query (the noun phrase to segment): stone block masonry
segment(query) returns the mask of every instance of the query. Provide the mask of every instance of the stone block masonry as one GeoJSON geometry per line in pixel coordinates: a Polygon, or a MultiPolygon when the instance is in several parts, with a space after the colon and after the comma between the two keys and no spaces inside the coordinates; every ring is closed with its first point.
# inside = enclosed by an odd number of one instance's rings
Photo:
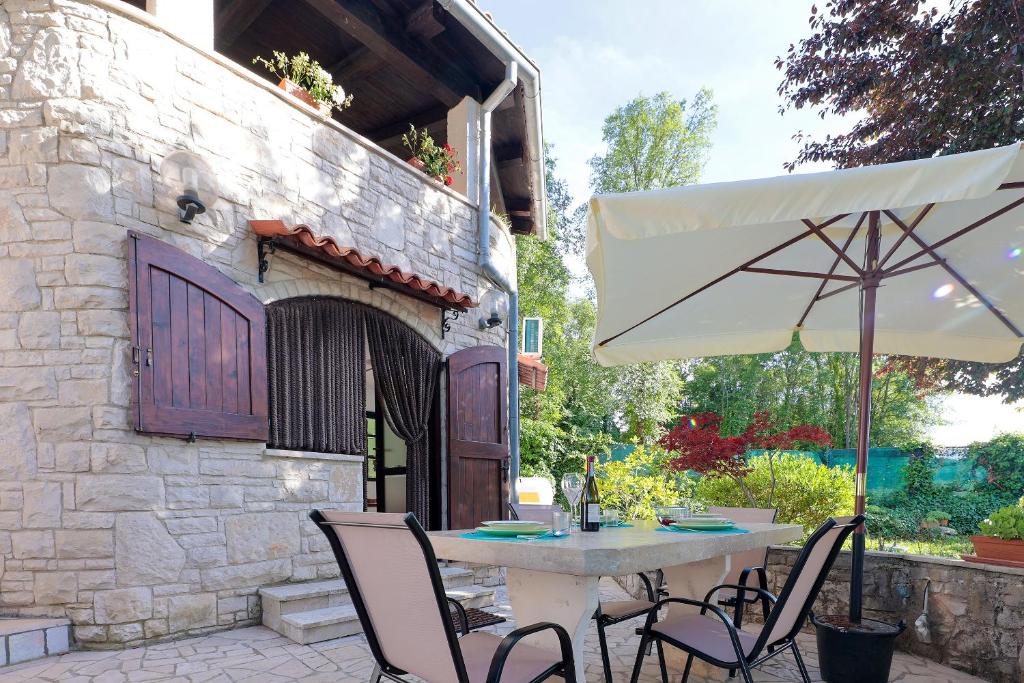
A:
{"type": "MultiPolygon", "coordinates": [[[[475,344],[505,344],[501,329],[480,331],[474,315],[463,315],[442,341],[438,309],[285,254],[274,254],[265,285],[257,282],[256,243],[246,221],[257,217],[303,222],[384,260],[479,297],[487,287],[476,265],[476,207],[342,127],[321,118],[240,67],[191,47],[147,23],[146,16],[115,0],[4,0],[0,5],[0,568],[0,616],[70,618],[76,643],[86,647],[113,647],[260,622],[257,588],[268,583],[335,577],[338,570],[325,540],[305,516],[312,507],[362,509],[361,457],[321,459],[266,452],[265,444],[204,440],[195,443],[134,433],[129,421],[129,336],[126,233],[130,229],[159,238],[211,264],[265,302],[303,295],[339,296],[373,305],[405,321],[444,353],[475,344]],[[211,166],[220,184],[220,199],[189,227],[177,219],[178,182],[160,174],[160,160],[179,148],[193,150],[211,166]]],[[[514,241],[501,229],[493,231],[498,261],[514,279],[514,241]]]]}

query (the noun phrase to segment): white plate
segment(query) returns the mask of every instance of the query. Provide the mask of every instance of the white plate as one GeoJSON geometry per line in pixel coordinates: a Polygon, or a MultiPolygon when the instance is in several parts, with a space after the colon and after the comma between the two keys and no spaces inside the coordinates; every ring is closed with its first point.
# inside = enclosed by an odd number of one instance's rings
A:
{"type": "Polygon", "coordinates": [[[494,520],[490,521],[484,521],[480,523],[484,526],[499,528],[506,528],[535,527],[544,526],[542,523],[526,520],[494,520]]]}

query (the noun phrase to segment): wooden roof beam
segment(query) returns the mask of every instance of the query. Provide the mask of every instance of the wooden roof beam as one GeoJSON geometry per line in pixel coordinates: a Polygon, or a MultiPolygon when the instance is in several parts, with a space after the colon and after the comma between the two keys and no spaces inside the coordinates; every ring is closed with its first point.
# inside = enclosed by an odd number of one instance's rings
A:
{"type": "Polygon", "coordinates": [[[334,0],[303,0],[309,5],[371,51],[377,55],[413,86],[428,92],[449,107],[453,107],[467,95],[480,99],[480,86],[453,63],[442,63],[421,46],[416,44],[404,33],[405,27],[396,25],[388,19],[368,0],[345,0],[344,4],[334,0]]]}
{"type": "Polygon", "coordinates": [[[434,0],[428,0],[410,12],[405,18],[405,32],[424,40],[430,40],[444,31],[446,27],[443,21],[443,15],[439,6],[435,6],[434,0]]]}
{"type": "Polygon", "coordinates": [[[215,40],[219,48],[226,48],[233,44],[271,4],[274,0],[228,0],[215,16],[215,40]]]}
{"type": "Polygon", "coordinates": [[[327,71],[331,73],[336,83],[341,84],[347,90],[351,90],[351,84],[362,80],[381,69],[385,63],[380,57],[365,47],[360,47],[341,59],[326,67],[327,71]]]}

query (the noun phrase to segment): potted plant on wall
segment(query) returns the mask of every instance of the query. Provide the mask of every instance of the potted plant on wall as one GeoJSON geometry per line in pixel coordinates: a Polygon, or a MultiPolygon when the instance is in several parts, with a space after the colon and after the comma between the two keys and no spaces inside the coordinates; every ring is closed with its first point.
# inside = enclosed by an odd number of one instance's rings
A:
{"type": "Polygon", "coordinates": [[[949,513],[939,510],[934,510],[927,513],[921,521],[920,526],[921,529],[935,529],[948,526],[950,517],[949,513]]]}
{"type": "Polygon", "coordinates": [[[1024,567],[1024,496],[1015,504],[1009,505],[996,511],[979,524],[980,535],[971,536],[971,540],[974,546],[975,554],[962,556],[964,560],[1018,567],[1024,567]]]}
{"type": "Polygon", "coordinates": [[[335,109],[342,111],[351,105],[353,97],[346,94],[343,88],[333,82],[333,76],[316,61],[311,59],[307,53],[301,52],[291,57],[279,51],[274,51],[272,61],[257,55],[253,60],[253,64],[261,64],[269,71],[279,78],[279,87],[298,99],[317,109],[325,116],[330,116],[335,109]]]}
{"type": "Polygon", "coordinates": [[[462,172],[462,168],[456,151],[447,143],[441,146],[437,145],[426,128],[418,131],[411,123],[409,132],[402,136],[403,145],[410,150],[412,156],[408,159],[408,163],[446,186],[451,186],[453,182],[452,174],[462,172]]]}

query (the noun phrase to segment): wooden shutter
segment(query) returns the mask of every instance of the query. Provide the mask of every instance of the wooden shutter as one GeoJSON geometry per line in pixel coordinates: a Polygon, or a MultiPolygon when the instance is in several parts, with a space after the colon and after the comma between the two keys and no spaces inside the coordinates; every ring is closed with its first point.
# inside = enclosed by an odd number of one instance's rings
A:
{"type": "Polygon", "coordinates": [[[213,437],[266,441],[268,432],[266,352],[266,326],[263,306],[257,299],[210,265],[158,240],[129,231],[130,316],[132,327],[132,391],[134,426],[137,431],[170,435],[213,437]]]}
{"type": "Polygon", "coordinates": [[[506,515],[506,503],[508,496],[508,465],[509,453],[507,419],[507,350],[494,346],[480,346],[459,351],[448,358],[449,504],[451,529],[473,528],[485,520],[503,519],[506,515]]]}

